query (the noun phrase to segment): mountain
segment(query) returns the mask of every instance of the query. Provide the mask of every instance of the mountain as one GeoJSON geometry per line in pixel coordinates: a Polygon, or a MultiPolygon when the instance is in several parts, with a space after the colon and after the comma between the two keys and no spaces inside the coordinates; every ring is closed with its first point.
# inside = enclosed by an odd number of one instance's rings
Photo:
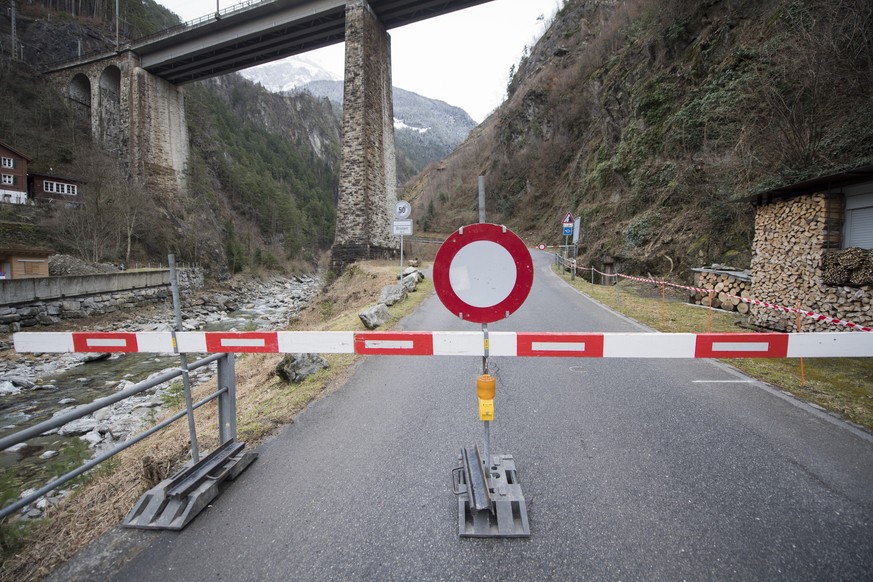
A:
{"type": "MultiPolygon", "coordinates": [[[[476,124],[464,110],[441,101],[427,98],[412,92],[394,87],[393,94],[395,138],[398,159],[397,166],[398,183],[402,184],[416,175],[429,165],[446,157],[461,143],[465,140],[476,124]]],[[[343,100],[343,81],[320,80],[308,82],[297,89],[295,93],[308,93],[314,96],[327,98],[335,105],[337,112],[341,112],[343,100]]]]}
{"type": "Polygon", "coordinates": [[[753,208],[741,199],[769,188],[873,162],[873,4],[867,0],[620,0],[565,0],[545,33],[519,65],[508,87],[508,98],[452,155],[408,184],[405,192],[415,208],[419,231],[449,232],[477,219],[475,196],[477,175],[485,175],[488,219],[512,227],[531,243],[560,243],[560,220],[568,211],[582,218],[581,264],[611,265],[626,272],[687,273],[689,268],[717,262],[743,267],[749,264],[753,231],[753,208]]]}
{"type": "Polygon", "coordinates": [[[300,55],[243,70],[239,73],[247,79],[262,86],[271,92],[278,93],[288,92],[314,81],[336,81],[335,77],[318,63],[304,55],[300,55]]]}
{"type": "MultiPolygon", "coordinates": [[[[393,91],[398,184],[402,184],[416,175],[429,165],[446,157],[467,137],[476,124],[465,111],[457,107],[394,87],[393,91]]],[[[334,106],[337,116],[341,120],[343,97],[343,81],[339,80],[315,61],[302,54],[242,71],[241,75],[275,93],[307,93],[316,97],[327,98],[334,106]]]]}
{"type": "MultiPolygon", "coordinates": [[[[114,20],[102,0],[61,3],[45,0],[18,3],[16,18],[17,41],[23,45],[24,60],[12,60],[6,50],[0,52],[0,109],[10,114],[0,116],[0,138],[35,159],[30,169],[53,171],[83,181],[82,207],[77,211],[51,206],[25,207],[0,203],[0,221],[26,225],[37,243],[90,261],[133,262],[163,262],[170,252],[181,262],[199,263],[215,278],[243,270],[284,269],[310,270],[333,242],[336,188],[341,150],[341,126],[329,101],[306,94],[276,95],[235,74],[185,86],[185,106],[190,139],[186,187],[176,191],[151,191],[137,182],[117,159],[92,142],[91,127],[75,116],[61,93],[39,73],[39,65],[76,56],[80,40],[85,52],[115,47],[114,20]]],[[[120,0],[127,39],[178,23],[178,18],[150,0],[120,0]]],[[[11,46],[11,21],[9,11],[0,12],[0,46],[11,46]]]]}

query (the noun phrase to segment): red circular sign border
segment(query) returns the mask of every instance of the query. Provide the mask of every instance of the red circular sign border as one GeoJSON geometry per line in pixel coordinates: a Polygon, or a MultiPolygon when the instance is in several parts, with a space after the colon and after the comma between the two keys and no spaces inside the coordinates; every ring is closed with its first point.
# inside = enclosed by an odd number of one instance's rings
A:
{"type": "Polygon", "coordinates": [[[502,226],[488,223],[478,223],[465,226],[448,237],[440,247],[433,264],[433,277],[435,289],[440,300],[449,311],[467,321],[478,323],[490,323],[504,319],[510,314],[514,313],[525,301],[531,289],[533,280],[533,266],[530,253],[524,243],[516,234],[502,226]],[[457,253],[469,244],[480,241],[488,241],[499,245],[509,253],[516,266],[516,281],[512,290],[501,302],[489,307],[474,307],[463,301],[452,289],[449,275],[452,262],[457,253]]]}

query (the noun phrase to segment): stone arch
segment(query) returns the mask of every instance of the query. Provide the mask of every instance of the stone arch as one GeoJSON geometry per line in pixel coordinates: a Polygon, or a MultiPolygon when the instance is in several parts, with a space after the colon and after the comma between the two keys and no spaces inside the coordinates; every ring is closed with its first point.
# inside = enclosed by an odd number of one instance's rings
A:
{"type": "Polygon", "coordinates": [[[121,70],[116,65],[109,65],[101,72],[98,82],[98,117],[99,121],[97,134],[101,144],[107,150],[120,153],[122,144],[121,101],[121,70]]]}
{"type": "Polygon", "coordinates": [[[73,110],[77,120],[91,125],[91,101],[92,97],[91,92],[91,82],[85,74],[77,73],[70,81],[67,88],[67,95],[72,105],[73,110]]]}

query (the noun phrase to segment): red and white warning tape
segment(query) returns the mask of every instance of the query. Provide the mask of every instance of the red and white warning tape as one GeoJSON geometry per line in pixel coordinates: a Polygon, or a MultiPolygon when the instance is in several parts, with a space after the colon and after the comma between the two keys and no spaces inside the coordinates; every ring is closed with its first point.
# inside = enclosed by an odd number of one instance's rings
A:
{"type": "MultiPolygon", "coordinates": [[[[873,335],[834,332],[794,334],[768,333],[676,333],[672,334],[640,333],[490,332],[488,336],[490,355],[514,357],[659,358],[708,358],[873,357],[873,335]]],[[[352,353],[369,355],[450,356],[485,356],[485,334],[480,331],[457,332],[302,332],[267,331],[263,332],[177,332],[178,353],[352,353]]],[[[175,353],[172,334],[167,332],[21,332],[13,335],[15,349],[21,353],[87,352],[175,353]]]]}
{"type": "MultiPolygon", "coordinates": [[[[846,320],[828,316],[811,311],[803,310],[791,307],[782,306],[751,298],[724,293],[728,297],[747,303],[792,314],[798,314],[802,316],[826,323],[840,325],[855,330],[869,332],[873,332],[873,328],[846,320]]],[[[648,279],[617,273],[610,274],[601,272],[594,267],[577,267],[577,270],[592,271],[604,277],[619,277],[630,280],[658,285],[664,285],[703,294],[716,294],[723,293],[714,290],[682,285],[661,280],[648,279]]]]}

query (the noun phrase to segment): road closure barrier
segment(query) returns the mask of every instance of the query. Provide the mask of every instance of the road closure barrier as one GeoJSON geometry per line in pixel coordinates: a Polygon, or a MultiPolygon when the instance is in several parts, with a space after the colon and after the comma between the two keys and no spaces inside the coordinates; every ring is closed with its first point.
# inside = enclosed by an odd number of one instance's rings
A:
{"type": "MultiPolygon", "coordinates": [[[[395,332],[335,332],[278,331],[274,332],[176,332],[178,353],[341,353],[392,356],[485,356],[486,348],[491,356],[522,357],[618,358],[710,358],[873,357],[873,334],[849,334],[838,332],[798,333],[603,333],[549,332],[491,332],[475,331],[395,332]]],[[[20,332],[13,335],[15,349],[20,353],[94,352],[101,353],[176,353],[171,332],[20,332]]]]}

